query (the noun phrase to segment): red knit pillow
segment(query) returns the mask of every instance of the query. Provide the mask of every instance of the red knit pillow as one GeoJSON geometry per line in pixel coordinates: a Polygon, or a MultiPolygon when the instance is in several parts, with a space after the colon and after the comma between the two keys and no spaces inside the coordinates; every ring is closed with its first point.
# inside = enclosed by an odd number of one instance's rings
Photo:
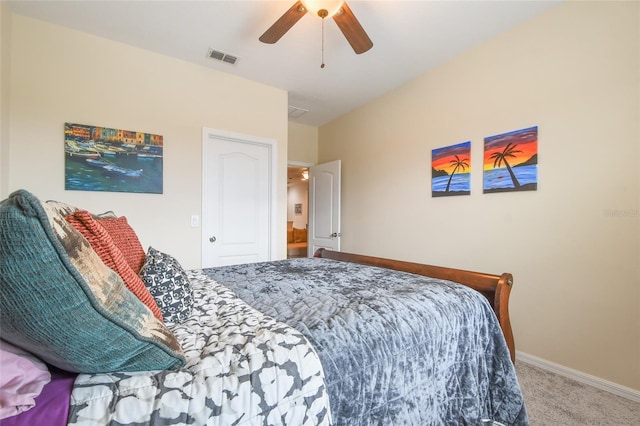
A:
{"type": "Polygon", "coordinates": [[[163,322],[162,314],[153,297],[141,279],[128,264],[123,254],[114,243],[110,235],[93,217],[88,211],[80,210],[70,215],[66,216],[66,220],[85,237],[90,244],[92,248],[98,255],[105,265],[117,273],[122,279],[128,289],[151,310],[156,317],[163,322]]]}
{"type": "Polygon", "coordinates": [[[106,231],[111,237],[117,248],[121,251],[130,267],[138,275],[146,259],[146,254],[135,232],[128,223],[126,217],[122,216],[117,218],[109,218],[97,219],[97,221],[106,231]]]}

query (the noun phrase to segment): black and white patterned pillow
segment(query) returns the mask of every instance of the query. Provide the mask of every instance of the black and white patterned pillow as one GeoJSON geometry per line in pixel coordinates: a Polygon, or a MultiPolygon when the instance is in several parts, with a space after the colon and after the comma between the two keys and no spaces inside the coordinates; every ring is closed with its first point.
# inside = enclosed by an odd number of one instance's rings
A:
{"type": "Polygon", "coordinates": [[[149,247],[144,264],[139,273],[142,280],[155,300],[162,313],[165,323],[179,324],[188,318],[191,312],[193,304],[193,299],[191,285],[186,272],[176,259],[151,247],[149,247]]]}

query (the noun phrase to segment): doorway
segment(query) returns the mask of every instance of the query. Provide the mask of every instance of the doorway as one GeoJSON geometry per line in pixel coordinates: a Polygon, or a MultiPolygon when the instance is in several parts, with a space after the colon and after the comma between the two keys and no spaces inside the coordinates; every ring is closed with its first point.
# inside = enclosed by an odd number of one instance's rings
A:
{"type": "Polygon", "coordinates": [[[297,165],[289,164],[288,169],[287,194],[287,258],[307,257],[308,237],[308,208],[309,204],[308,165],[297,165]]]}
{"type": "Polygon", "coordinates": [[[287,257],[312,257],[317,249],[322,248],[340,252],[341,246],[341,159],[315,165],[300,165],[290,164],[288,168],[288,187],[287,196],[288,204],[287,257]]]}

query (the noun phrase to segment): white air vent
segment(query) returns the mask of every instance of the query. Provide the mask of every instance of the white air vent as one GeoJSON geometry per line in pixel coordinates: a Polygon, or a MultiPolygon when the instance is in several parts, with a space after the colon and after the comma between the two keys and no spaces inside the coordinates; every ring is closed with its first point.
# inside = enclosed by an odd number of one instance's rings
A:
{"type": "Polygon", "coordinates": [[[213,59],[214,59],[234,65],[237,61],[239,59],[235,56],[230,55],[225,53],[221,51],[215,50],[210,48],[208,51],[207,56],[213,59]]]}
{"type": "Polygon", "coordinates": [[[288,108],[288,117],[291,118],[297,118],[309,111],[308,110],[293,106],[289,105],[288,108]]]}

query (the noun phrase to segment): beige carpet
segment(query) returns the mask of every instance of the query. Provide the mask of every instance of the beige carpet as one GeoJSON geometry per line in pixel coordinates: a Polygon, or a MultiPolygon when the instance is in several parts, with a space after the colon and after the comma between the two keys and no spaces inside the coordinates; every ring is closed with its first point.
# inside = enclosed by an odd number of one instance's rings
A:
{"type": "Polygon", "coordinates": [[[591,426],[600,425],[623,426],[640,426],[640,403],[604,391],[547,371],[518,360],[516,367],[519,382],[524,395],[531,426],[591,426]]]}

